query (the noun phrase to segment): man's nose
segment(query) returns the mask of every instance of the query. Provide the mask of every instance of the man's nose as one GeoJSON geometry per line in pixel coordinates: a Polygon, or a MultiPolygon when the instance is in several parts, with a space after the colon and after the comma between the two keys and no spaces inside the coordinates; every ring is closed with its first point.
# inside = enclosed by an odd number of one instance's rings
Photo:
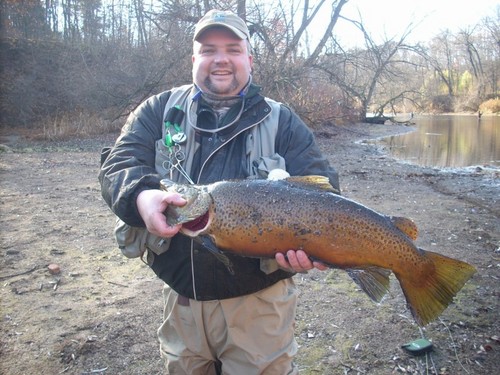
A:
{"type": "Polygon", "coordinates": [[[228,57],[227,53],[223,52],[218,52],[215,56],[215,62],[218,63],[224,63],[228,62],[228,57]]]}

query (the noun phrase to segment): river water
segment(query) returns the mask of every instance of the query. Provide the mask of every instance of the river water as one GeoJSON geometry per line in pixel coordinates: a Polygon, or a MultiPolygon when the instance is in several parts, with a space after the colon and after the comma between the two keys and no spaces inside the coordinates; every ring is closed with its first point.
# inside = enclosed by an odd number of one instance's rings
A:
{"type": "Polygon", "coordinates": [[[447,167],[456,168],[474,166],[487,166],[500,169],[500,116],[483,116],[479,119],[476,115],[427,115],[413,118],[416,130],[409,133],[384,138],[377,140],[377,144],[384,146],[396,158],[414,164],[431,167],[447,167]]]}

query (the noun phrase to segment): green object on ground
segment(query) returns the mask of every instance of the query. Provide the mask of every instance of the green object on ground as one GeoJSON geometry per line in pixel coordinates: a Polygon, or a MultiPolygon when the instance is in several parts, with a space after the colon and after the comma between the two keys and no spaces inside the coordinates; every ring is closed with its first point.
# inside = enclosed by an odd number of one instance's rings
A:
{"type": "Polygon", "coordinates": [[[402,345],[402,348],[411,354],[414,355],[419,356],[417,355],[422,355],[431,351],[432,351],[433,347],[431,342],[425,339],[418,339],[413,341],[406,344],[402,345]]]}

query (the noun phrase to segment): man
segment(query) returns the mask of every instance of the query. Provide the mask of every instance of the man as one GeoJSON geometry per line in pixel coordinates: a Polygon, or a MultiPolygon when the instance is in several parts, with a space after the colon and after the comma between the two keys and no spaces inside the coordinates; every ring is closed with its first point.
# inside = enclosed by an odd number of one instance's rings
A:
{"type": "Polygon", "coordinates": [[[304,272],[313,268],[326,269],[323,264],[311,261],[304,252],[291,250],[284,254],[277,254],[275,260],[265,260],[228,255],[232,263],[232,273],[217,257],[190,239],[178,233],[180,226],[168,226],[163,213],[169,205],[181,206],[186,203],[179,195],[159,190],[159,181],[165,177],[183,182],[208,183],[225,179],[264,177],[273,168],[285,168],[292,175],[317,174],[327,176],[334,187],[338,189],[338,175],[321,154],[311,133],[302,121],[287,107],[261,95],[259,87],[253,84],[251,75],[253,60],[250,50],[250,34],[244,21],[230,12],[212,10],[196,24],[193,51],[193,84],[173,89],[150,98],[131,114],[114,146],[104,160],[99,176],[103,196],[116,215],[133,229],[143,230],[147,237],[145,248],[149,265],[166,284],[164,290],[165,305],[164,322],[158,332],[161,351],[169,374],[297,374],[293,359],[297,349],[294,334],[294,322],[297,294],[292,278],[294,272],[304,272]]]}

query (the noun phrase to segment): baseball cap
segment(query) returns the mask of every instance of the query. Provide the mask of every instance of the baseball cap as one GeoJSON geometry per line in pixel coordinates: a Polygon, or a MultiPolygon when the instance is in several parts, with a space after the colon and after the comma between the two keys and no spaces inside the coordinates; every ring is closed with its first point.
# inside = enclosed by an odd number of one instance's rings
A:
{"type": "Polygon", "coordinates": [[[210,27],[219,26],[227,28],[233,32],[238,38],[250,40],[250,34],[247,26],[245,22],[239,17],[233,13],[229,11],[214,10],[210,10],[199,20],[195,27],[194,38],[192,39],[197,40],[202,33],[210,27]]]}

